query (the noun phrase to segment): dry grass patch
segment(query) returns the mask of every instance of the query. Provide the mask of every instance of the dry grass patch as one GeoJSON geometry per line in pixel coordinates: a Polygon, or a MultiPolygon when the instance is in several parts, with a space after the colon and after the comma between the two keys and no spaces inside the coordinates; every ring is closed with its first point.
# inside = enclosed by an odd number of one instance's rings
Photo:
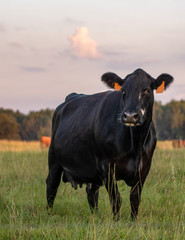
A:
{"type": "Polygon", "coordinates": [[[164,150],[173,150],[174,149],[173,146],[173,142],[171,141],[157,141],[157,149],[164,150]]]}
{"type": "Polygon", "coordinates": [[[40,151],[42,150],[41,145],[39,141],[23,141],[7,140],[0,140],[0,151],[5,152],[14,152],[31,151],[40,151]]]}

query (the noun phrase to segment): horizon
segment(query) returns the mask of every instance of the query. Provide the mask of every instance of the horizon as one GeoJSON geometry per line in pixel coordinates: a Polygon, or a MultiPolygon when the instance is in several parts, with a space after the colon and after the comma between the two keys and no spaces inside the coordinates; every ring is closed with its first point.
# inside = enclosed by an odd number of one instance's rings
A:
{"type": "Polygon", "coordinates": [[[161,101],[164,105],[173,99],[176,101],[185,100],[185,84],[184,80],[185,72],[185,17],[184,13],[185,2],[181,0],[158,0],[150,2],[146,0],[136,1],[138,0],[128,1],[115,0],[89,1],[81,0],[77,2],[73,0],[59,0],[49,1],[33,0],[29,2],[18,0],[11,1],[7,0],[0,3],[0,53],[1,61],[0,70],[1,74],[0,83],[0,107],[19,111],[25,113],[42,109],[54,109],[64,101],[65,97],[72,92],[91,94],[107,90],[100,80],[102,74],[109,71],[114,72],[123,78],[139,67],[156,79],[161,73],[168,73],[174,77],[174,83],[162,94],[155,94],[155,101],[161,101]]]}
{"type": "MultiPolygon", "coordinates": [[[[0,109],[2,109],[6,111],[10,111],[8,110],[15,112],[15,113],[18,112],[21,114],[26,115],[28,115],[32,112],[37,112],[49,110],[49,111],[53,111],[59,106],[54,107],[56,108],[51,108],[47,107],[39,109],[31,110],[30,110],[27,112],[20,111],[19,109],[15,109],[9,108],[0,107],[0,109]]],[[[172,99],[168,102],[164,103],[163,102],[154,100],[154,104],[157,103],[162,104],[160,105],[164,106],[171,103],[172,102],[185,102],[185,99],[178,100],[172,99]]]]}

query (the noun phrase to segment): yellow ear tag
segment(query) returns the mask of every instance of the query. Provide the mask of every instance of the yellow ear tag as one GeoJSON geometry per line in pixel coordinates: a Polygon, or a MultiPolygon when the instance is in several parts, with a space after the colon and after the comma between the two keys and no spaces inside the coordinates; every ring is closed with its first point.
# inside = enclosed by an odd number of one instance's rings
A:
{"type": "Polygon", "coordinates": [[[118,91],[120,90],[122,86],[121,86],[117,83],[114,84],[114,88],[117,92],[118,91]]]}
{"type": "Polygon", "coordinates": [[[163,93],[163,92],[165,88],[165,82],[163,81],[161,85],[157,88],[156,93],[163,93]]]}

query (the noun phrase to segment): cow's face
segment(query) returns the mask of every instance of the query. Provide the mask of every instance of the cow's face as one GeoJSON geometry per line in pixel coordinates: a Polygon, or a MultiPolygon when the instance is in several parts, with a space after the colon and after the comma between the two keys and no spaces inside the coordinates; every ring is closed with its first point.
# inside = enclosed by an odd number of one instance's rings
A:
{"type": "Polygon", "coordinates": [[[109,87],[114,88],[122,93],[122,106],[123,106],[121,115],[121,119],[124,124],[128,126],[135,126],[142,125],[145,120],[152,117],[152,113],[154,98],[153,90],[156,89],[162,88],[166,89],[173,81],[173,77],[167,74],[161,74],[156,80],[148,74],[142,70],[138,69],[124,79],[122,79],[113,73],[105,73],[102,77],[102,81],[106,83],[109,87]]]}

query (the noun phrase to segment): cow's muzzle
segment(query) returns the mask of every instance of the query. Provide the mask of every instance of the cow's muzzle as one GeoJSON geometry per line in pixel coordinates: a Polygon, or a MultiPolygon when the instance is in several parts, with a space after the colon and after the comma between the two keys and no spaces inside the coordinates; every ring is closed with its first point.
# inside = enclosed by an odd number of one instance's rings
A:
{"type": "Polygon", "coordinates": [[[134,126],[142,124],[140,122],[140,115],[138,113],[134,112],[129,112],[127,111],[123,113],[123,118],[122,116],[123,122],[126,126],[134,126]]]}

